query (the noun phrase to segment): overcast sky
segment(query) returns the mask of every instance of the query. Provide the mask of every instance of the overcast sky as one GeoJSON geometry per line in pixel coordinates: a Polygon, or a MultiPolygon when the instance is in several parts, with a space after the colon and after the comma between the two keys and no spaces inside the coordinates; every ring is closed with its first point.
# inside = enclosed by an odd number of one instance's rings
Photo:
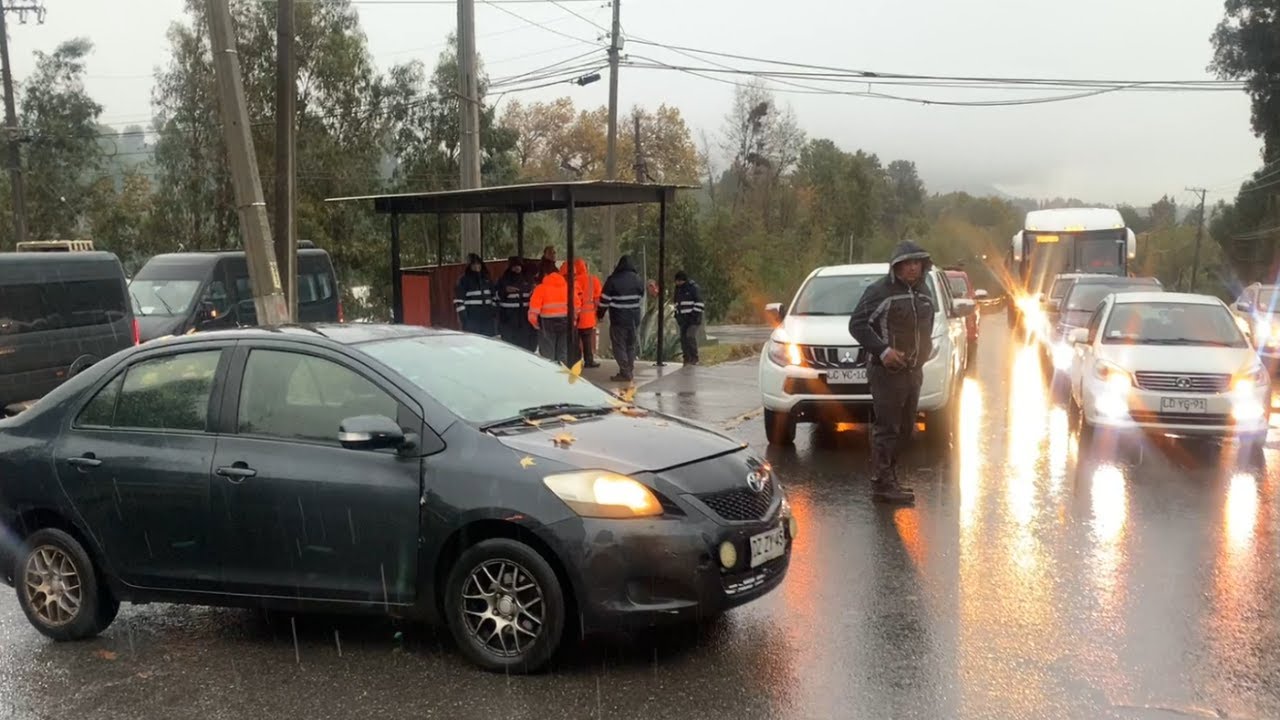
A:
{"type": "MultiPolygon", "coordinates": [[[[1223,12],[1223,0],[870,0],[622,0],[622,25],[628,35],[656,42],[807,63],[902,73],[1142,80],[1209,79],[1210,35],[1223,12]]],[[[877,153],[883,160],[914,159],[931,191],[992,186],[1011,194],[1147,204],[1166,192],[1189,204],[1188,185],[1211,187],[1212,197],[1231,197],[1240,180],[1259,165],[1259,143],[1250,133],[1248,97],[1234,93],[1115,94],[1064,103],[1012,108],[946,108],[855,97],[778,94],[792,106],[809,137],[829,137],[843,147],[877,153]]],[[[103,121],[115,125],[148,121],[152,70],[167,62],[166,27],[183,18],[182,0],[47,0],[47,23],[9,26],[15,77],[20,81],[32,71],[32,50],[50,50],[65,38],[87,35],[95,44],[88,89],[105,107],[103,121]]],[[[521,73],[589,50],[602,31],[550,2],[501,6],[545,27],[527,23],[481,0],[476,7],[478,48],[493,78],[521,73]]],[[[432,65],[457,17],[452,5],[427,3],[356,3],[376,62],[382,68],[417,57],[432,65]]],[[[734,87],[677,72],[624,68],[619,89],[622,108],[666,102],[679,106],[695,132],[720,130],[734,87]]],[[[584,87],[565,86],[521,94],[525,100],[569,94],[580,104],[606,104],[608,85],[603,81],[584,87]]],[[[567,7],[607,28],[610,10],[604,1],[568,3],[567,7]]],[[[625,51],[678,65],[691,61],[666,50],[632,43],[625,51]]],[[[963,99],[1006,98],[1007,91],[967,90],[963,99]]],[[[940,90],[911,90],[941,98],[940,90]]]]}

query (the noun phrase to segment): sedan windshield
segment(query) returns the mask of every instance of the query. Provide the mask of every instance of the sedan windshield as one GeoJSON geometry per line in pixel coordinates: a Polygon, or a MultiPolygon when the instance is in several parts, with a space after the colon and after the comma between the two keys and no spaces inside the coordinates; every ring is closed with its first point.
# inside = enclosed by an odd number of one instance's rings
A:
{"type": "Polygon", "coordinates": [[[201,284],[199,280],[152,280],[136,279],[128,285],[133,305],[134,314],[140,316],[172,316],[182,314],[189,308],[201,284]]]}
{"type": "Polygon", "coordinates": [[[1249,347],[1247,341],[1230,313],[1223,307],[1216,305],[1181,303],[1122,303],[1114,306],[1103,334],[1103,343],[1118,344],[1187,346],[1207,346],[1241,348],[1249,347]]]}
{"type": "Polygon", "coordinates": [[[575,407],[596,409],[609,406],[614,397],[586,380],[571,376],[565,368],[506,343],[470,335],[440,335],[396,339],[362,344],[360,350],[390,367],[465,421],[478,424],[486,424],[522,415],[533,409],[563,407],[564,413],[572,413],[575,407]]]}

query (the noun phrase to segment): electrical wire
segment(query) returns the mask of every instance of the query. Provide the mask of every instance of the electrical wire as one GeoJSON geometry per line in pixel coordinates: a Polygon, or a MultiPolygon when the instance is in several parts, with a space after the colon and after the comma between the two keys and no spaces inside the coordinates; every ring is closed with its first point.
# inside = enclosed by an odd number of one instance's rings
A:
{"type": "Polygon", "coordinates": [[[592,25],[607,34],[611,34],[611,30],[606,28],[569,7],[563,4],[563,0],[547,0],[552,4],[570,14],[592,25]]]}
{"type": "Polygon", "coordinates": [[[500,2],[502,0],[479,0],[484,4],[489,5],[529,25],[574,41],[596,47],[601,47],[598,42],[589,41],[554,29],[545,24],[531,20],[505,7],[495,4],[495,1],[500,2]]]}

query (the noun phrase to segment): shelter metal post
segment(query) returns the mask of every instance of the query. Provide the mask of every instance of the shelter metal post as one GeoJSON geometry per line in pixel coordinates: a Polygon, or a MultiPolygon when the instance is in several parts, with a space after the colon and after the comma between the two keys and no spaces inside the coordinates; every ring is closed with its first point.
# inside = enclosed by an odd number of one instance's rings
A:
{"type": "Polygon", "coordinates": [[[443,266],[443,253],[444,233],[445,227],[443,214],[437,214],[437,235],[436,239],[437,261],[437,267],[443,266]]]}
{"type": "Polygon", "coordinates": [[[575,202],[572,188],[568,188],[567,193],[566,243],[567,247],[567,276],[568,290],[567,294],[569,346],[568,359],[570,368],[578,361],[579,347],[576,326],[576,310],[574,300],[576,292],[574,266],[575,256],[574,237],[575,202]]]}
{"type": "Polygon", "coordinates": [[[660,367],[664,366],[665,300],[665,279],[666,275],[665,256],[665,246],[667,223],[667,195],[664,191],[660,196],[659,228],[658,235],[659,246],[658,261],[658,298],[657,309],[658,313],[657,330],[657,354],[656,365],[660,367]]]}
{"type": "Polygon", "coordinates": [[[400,218],[398,213],[392,213],[390,217],[390,266],[392,289],[392,321],[396,324],[403,324],[404,314],[403,293],[400,276],[401,272],[400,218]]]}
{"type": "Polygon", "coordinates": [[[517,226],[516,230],[517,250],[516,255],[523,260],[525,256],[524,253],[524,212],[517,212],[516,215],[517,226]]]}

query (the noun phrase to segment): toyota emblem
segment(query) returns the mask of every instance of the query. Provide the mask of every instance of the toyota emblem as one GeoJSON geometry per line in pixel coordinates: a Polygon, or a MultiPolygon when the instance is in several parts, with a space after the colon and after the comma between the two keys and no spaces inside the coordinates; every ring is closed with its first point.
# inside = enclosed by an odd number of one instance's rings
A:
{"type": "Polygon", "coordinates": [[[746,481],[749,488],[753,491],[757,493],[763,492],[768,482],[769,476],[768,471],[758,467],[748,474],[746,481]]]}
{"type": "Polygon", "coordinates": [[[1186,390],[1191,388],[1192,382],[1190,378],[1185,377],[1177,378],[1176,386],[1180,389],[1186,390]]]}

